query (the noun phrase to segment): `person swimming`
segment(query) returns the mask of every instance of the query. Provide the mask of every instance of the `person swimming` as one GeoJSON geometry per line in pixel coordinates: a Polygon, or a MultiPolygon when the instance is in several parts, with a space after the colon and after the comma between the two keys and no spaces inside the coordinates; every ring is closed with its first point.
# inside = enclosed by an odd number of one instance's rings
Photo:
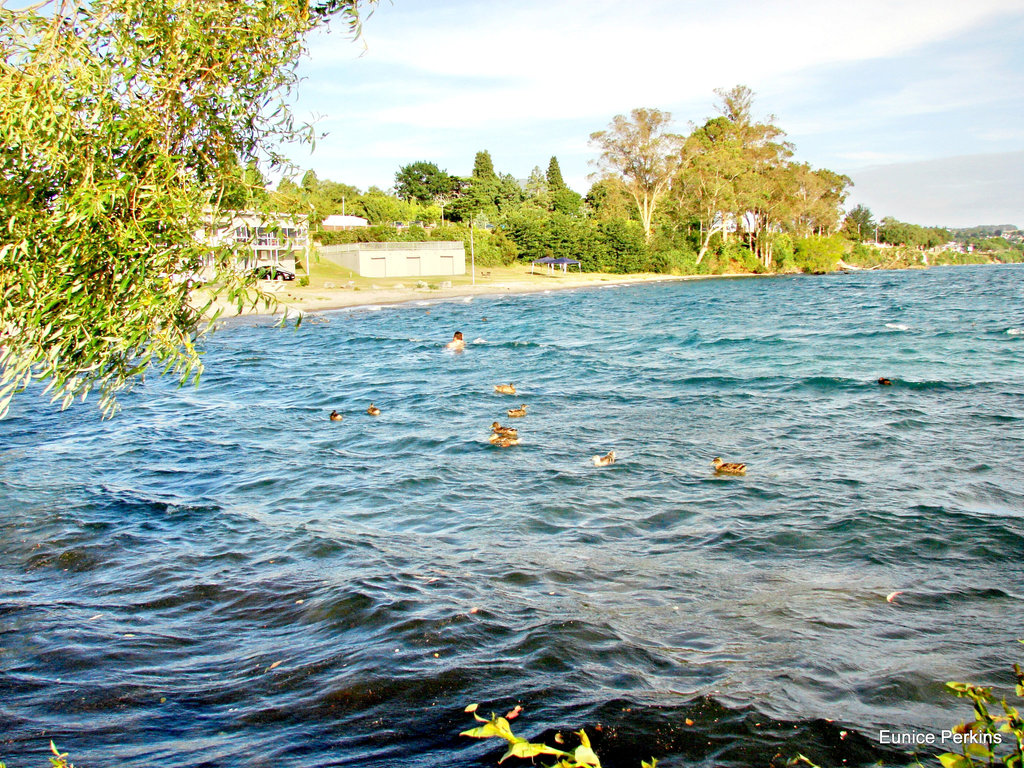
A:
{"type": "Polygon", "coordinates": [[[455,332],[452,340],[446,346],[447,349],[455,351],[462,351],[465,347],[465,343],[462,332],[455,332]]]}

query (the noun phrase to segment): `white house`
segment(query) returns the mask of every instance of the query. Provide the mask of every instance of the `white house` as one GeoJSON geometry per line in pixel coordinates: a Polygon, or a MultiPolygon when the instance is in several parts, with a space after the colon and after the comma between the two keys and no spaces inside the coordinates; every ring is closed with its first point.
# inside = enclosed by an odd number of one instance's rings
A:
{"type": "Polygon", "coordinates": [[[321,224],[321,228],[325,231],[339,231],[367,227],[368,225],[368,220],[358,216],[333,214],[327,216],[321,224]]]}
{"type": "MultiPolygon", "coordinates": [[[[279,266],[294,272],[297,256],[301,256],[306,263],[309,253],[308,225],[305,217],[279,213],[262,213],[250,211],[223,212],[221,217],[215,220],[211,212],[203,231],[195,233],[198,239],[214,246],[235,245],[238,252],[237,267],[243,270],[248,270],[258,266],[271,265],[279,266]]],[[[214,265],[212,253],[207,259],[205,266],[211,272],[214,265]]]]}

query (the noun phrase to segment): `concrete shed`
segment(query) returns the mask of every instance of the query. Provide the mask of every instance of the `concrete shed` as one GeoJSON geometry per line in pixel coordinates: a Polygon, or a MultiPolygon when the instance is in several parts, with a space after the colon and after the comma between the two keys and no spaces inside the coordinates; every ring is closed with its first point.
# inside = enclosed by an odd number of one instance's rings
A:
{"type": "Polygon", "coordinates": [[[420,242],[376,242],[321,246],[318,252],[321,257],[350,270],[363,277],[383,278],[466,275],[466,264],[465,247],[463,241],[424,241],[420,242]]]}

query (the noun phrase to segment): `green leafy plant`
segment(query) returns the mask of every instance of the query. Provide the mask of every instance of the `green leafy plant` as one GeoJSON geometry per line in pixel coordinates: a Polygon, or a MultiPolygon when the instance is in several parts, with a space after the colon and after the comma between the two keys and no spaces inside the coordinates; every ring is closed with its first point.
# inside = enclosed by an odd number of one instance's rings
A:
{"type": "Polygon", "coordinates": [[[236,269],[234,249],[205,243],[195,233],[210,229],[236,201],[259,182],[242,170],[260,160],[279,168],[278,142],[313,137],[295,125],[286,106],[308,33],[340,12],[358,32],[357,0],[65,0],[37,2],[17,11],[0,2],[0,264],[0,418],[6,413],[12,397],[37,379],[64,406],[96,389],[104,412],[114,411],[116,394],[153,366],[188,382],[200,374],[200,322],[204,308],[191,289],[189,276],[212,264],[220,292],[237,306],[262,298],[253,283],[236,269]]]}
{"type": "MultiPolygon", "coordinates": [[[[990,705],[996,701],[990,688],[950,681],[947,686],[957,697],[969,699],[972,703],[975,716],[974,721],[961,723],[942,735],[945,740],[951,740],[961,746],[960,753],[950,752],[937,756],[944,768],[976,768],[982,765],[989,766],[1002,765],[1006,768],[1024,768],[1024,721],[1018,708],[1008,704],[1005,698],[998,700],[1003,714],[991,714],[990,705]],[[994,747],[1009,745],[1009,751],[1000,755],[994,747]]],[[[1019,664],[1013,664],[1016,680],[1015,692],[1017,697],[1024,697],[1024,673],[1019,664]]]]}
{"type": "MultiPolygon", "coordinates": [[[[50,742],[50,749],[54,756],[50,758],[51,768],[74,768],[73,764],[67,761],[68,753],[61,753],[57,748],[52,739],[50,742]]],[[[4,762],[0,762],[0,768],[6,768],[6,764],[4,762]]]]}
{"type": "MultiPolygon", "coordinates": [[[[463,732],[459,735],[475,738],[502,738],[509,744],[508,751],[499,759],[500,763],[511,757],[531,759],[541,756],[549,756],[557,758],[556,762],[547,764],[544,768],[601,768],[600,759],[591,746],[589,738],[584,729],[575,732],[581,743],[570,752],[541,743],[533,742],[515,735],[510,728],[509,717],[519,715],[522,707],[517,707],[505,717],[492,714],[489,720],[485,719],[477,714],[478,704],[467,706],[465,711],[473,714],[474,719],[483,725],[463,732]]],[[[642,761],[641,768],[656,768],[657,761],[653,758],[649,761],[642,761]]]]}

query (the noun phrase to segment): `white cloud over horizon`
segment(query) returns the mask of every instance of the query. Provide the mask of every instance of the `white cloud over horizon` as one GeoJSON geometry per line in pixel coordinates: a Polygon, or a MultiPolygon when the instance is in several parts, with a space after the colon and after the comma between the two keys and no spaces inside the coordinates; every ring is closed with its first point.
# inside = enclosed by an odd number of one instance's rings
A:
{"type": "Polygon", "coordinates": [[[891,164],[865,168],[853,175],[855,184],[850,195],[850,205],[862,204],[871,209],[879,219],[884,215],[927,226],[967,227],[979,225],[1010,224],[1024,228],[1024,151],[1017,152],[970,155],[908,163],[891,164]]]}
{"type": "Polygon", "coordinates": [[[521,177],[556,153],[568,182],[584,192],[593,154],[586,139],[614,116],[641,105],[672,111],[681,130],[714,114],[714,89],[744,83],[756,91],[755,114],[774,113],[797,147],[797,158],[847,173],[867,164],[917,162],[974,153],[1005,152],[1020,148],[1024,110],[1011,96],[1024,90],[1024,61],[1018,49],[1024,23],[1021,0],[866,0],[859,4],[802,0],[727,1],[712,5],[686,0],[645,0],[628,7],[605,0],[454,2],[397,1],[379,5],[364,24],[364,47],[335,32],[313,38],[297,109],[299,116],[324,115],[318,127],[329,132],[312,157],[298,161],[323,176],[362,186],[389,186],[399,166],[418,160],[432,160],[453,173],[468,174],[476,150],[489,149],[499,170],[521,177]]]}

